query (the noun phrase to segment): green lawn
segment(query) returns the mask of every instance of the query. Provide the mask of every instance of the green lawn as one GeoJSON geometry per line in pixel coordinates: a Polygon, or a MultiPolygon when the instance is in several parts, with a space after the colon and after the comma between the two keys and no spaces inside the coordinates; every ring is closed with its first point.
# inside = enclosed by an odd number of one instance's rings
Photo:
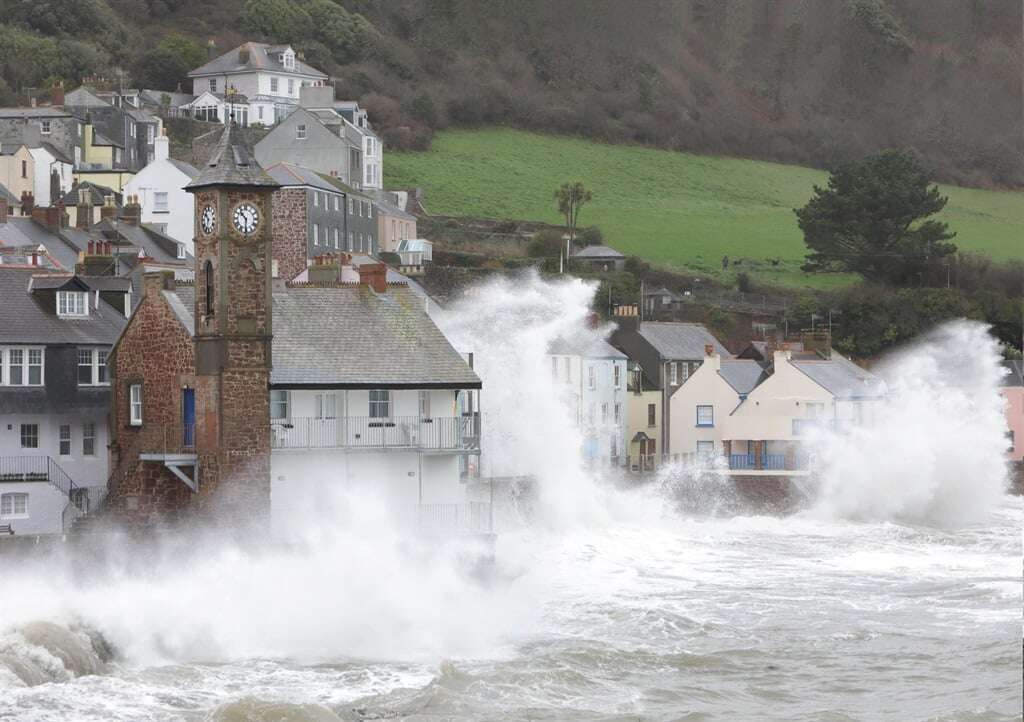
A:
{"type": "MultiPolygon", "coordinates": [[[[581,211],[580,224],[601,226],[610,245],[627,254],[641,256],[655,265],[720,276],[722,255],[743,259],[743,266],[758,279],[780,285],[823,288],[849,283],[850,275],[810,275],[799,270],[805,250],[792,209],[803,205],[812,193],[812,185],[825,183],[827,173],[803,167],[722,157],[703,156],[631,146],[605,145],[567,137],[541,135],[506,129],[446,131],[437,135],[429,152],[388,154],[385,169],[387,187],[424,187],[426,208],[432,213],[560,222],[552,193],[563,181],[582,180],[594,193],[594,200],[581,211]],[[775,267],[769,259],[782,259],[775,267]]],[[[1024,257],[1021,227],[1024,216],[1024,193],[942,187],[951,200],[941,215],[958,234],[956,242],[961,249],[982,252],[1001,260],[1024,257]]]]}

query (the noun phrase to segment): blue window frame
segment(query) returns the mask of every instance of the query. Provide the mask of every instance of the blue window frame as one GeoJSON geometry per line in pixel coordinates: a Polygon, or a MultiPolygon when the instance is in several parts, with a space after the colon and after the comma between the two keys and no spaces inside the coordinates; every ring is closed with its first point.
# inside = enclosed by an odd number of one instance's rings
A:
{"type": "Polygon", "coordinates": [[[714,427],[713,405],[698,405],[696,408],[696,426],[701,427],[714,427]]]}

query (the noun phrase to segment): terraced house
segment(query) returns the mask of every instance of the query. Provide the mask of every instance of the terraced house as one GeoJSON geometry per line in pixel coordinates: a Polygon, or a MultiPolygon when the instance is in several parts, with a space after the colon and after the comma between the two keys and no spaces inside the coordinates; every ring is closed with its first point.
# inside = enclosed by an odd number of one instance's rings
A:
{"type": "Polygon", "coordinates": [[[124,305],[107,302],[111,295],[126,294],[128,281],[121,279],[96,279],[27,265],[6,263],[0,267],[0,413],[0,527],[19,535],[60,533],[102,500],[108,477],[107,425],[110,391],[107,356],[115,340],[125,326],[124,305]]]}

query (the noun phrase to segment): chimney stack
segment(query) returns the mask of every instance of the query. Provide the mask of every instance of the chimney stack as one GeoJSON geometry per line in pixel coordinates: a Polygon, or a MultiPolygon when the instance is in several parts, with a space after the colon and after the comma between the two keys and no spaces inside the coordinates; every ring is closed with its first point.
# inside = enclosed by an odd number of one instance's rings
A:
{"type": "Polygon", "coordinates": [[[65,94],[63,81],[62,80],[52,89],[51,104],[54,106],[63,106],[65,102],[65,94]]]}
{"type": "Polygon", "coordinates": [[[111,194],[109,194],[104,197],[104,203],[100,210],[100,221],[107,219],[114,220],[117,218],[117,208],[115,202],[115,197],[111,194]]]}
{"type": "Polygon", "coordinates": [[[161,134],[154,140],[154,160],[159,161],[167,160],[169,157],[169,139],[166,134],[166,129],[161,129],[161,134]]]}
{"type": "Polygon", "coordinates": [[[87,186],[78,186],[78,200],[76,208],[76,228],[83,230],[87,230],[92,225],[93,219],[93,206],[91,189],[87,186]]]}
{"type": "Polygon", "coordinates": [[[31,191],[22,191],[21,198],[21,215],[26,216],[32,216],[34,207],[34,197],[31,191]]]}
{"type": "Polygon", "coordinates": [[[705,356],[710,357],[715,355],[715,347],[711,344],[706,344],[704,347],[704,352],[705,356]]]}
{"type": "Polygon", "coordinates": [[[387,265],[380,263],[372,263],[370,264],[364,264],[358,267],[359,276],[361,285],[368,285],[375,293],[385,293],[387,290],[387,265]]]}
{"type": "Polygon", "coordinates": [[[92,276],[114,276],[115,266],[112,250],[112,244],[106,241],[98,240],[88,240],[86,251],[81,254],[81,258],[75,269],[77,274],[92,276]]]}
{"type": "Polygon", "coordinates": [[[139,226],[141,221],[141,205],[139,204],[137,195],[132,194],[128,196],[122,211],[121,217],[124,222],[133,226],[139,226]]]}

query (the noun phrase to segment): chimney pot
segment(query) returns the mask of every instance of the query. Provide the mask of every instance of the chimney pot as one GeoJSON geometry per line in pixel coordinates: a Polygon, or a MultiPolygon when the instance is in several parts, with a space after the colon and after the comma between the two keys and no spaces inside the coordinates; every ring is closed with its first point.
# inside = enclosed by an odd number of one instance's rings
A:
{"type": "Polygon", "coordinates": [[[95,245],[93,240],[89,240],[87,244],[87,255],[95,255],[95,245]]]}
{"type": "Polygon", "coordinates": [[[711,344],[706,344],[704,347],[705,356],[715,356],[715,347],[711,344]]]}
{"type": "Polygon", "coordinates": [[[373,263],[359,266],[358,270],[360,278],[360,285],[367,285],[377,293],[385,293],[387,290],[387,266],[380,263],[373,263]]]}

